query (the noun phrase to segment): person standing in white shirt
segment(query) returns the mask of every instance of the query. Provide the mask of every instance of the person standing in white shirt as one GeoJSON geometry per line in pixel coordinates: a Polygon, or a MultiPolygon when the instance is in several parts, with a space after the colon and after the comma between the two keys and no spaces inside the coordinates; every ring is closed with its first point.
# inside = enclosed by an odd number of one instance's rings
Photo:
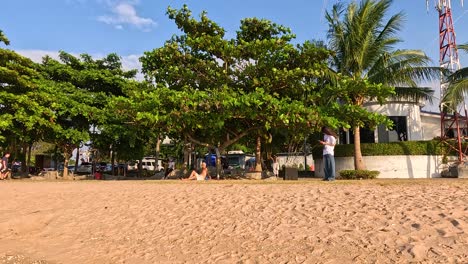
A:
{"type": "Polygon", "coordinates": [[[322,127],[322,132],[324,135],[324,140],[318,142],[324,146],[323,150],[324,172],[325,175],[323,180],[326,181],[334,181],[335,179],[335,167],[334,152],[334,148],[336,144],[336,135],[330,128],[326,127],[322,127]]]}
{"type": "Polygon", "coordinates": [[[278,178],[279,170],[279,164],[276,156],[272,156],[272,162],[273,160],[272,165],[273,173],[275,176],[275,178],[278,178]]]}

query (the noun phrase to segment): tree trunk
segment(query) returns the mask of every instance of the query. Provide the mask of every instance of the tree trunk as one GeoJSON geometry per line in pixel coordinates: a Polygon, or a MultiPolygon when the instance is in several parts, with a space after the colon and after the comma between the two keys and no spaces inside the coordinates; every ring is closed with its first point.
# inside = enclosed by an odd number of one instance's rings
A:
{"type": "Polygon", "coordinates": [[[76,154],[75,167],[75,171],[77,170],[79,161],[80,153],[80,145],[78,145],[76,154]]]}
{"type": "Polygon", "coordinates": [[[157,171],[160,171],[161,168],[159,168],[159,158],[161,142],[160,136],[158,134],[157,139],[155,153],[156,167],[157,165],[157,171]]]}
{"type": "Polygon", "coordinates": [[[216,176],[219,181],[220,177],[220,174],[222,169],[221,154],[222,153],[224,152],[224,149],[218,148],[216,148],[216,176]]]}
{"type": "Polygon", "coordinates": [[[58,170],[58,149],[57,144],[54,149],[53,159],[54,163],[54,168],[57,172],[58,170]]]}
{"type": "Polygon", "coordinates": [[[138,169],[138,177],[142,177],[143,168],[142,167],[142,161],[141,159],[138,163],[137,167],[138,169]]]}
{"type": "Polygon", "coordinates": [[[29,144],[28,148],[28,152],[26,160],[26,170],[29,174],[29,169],[31,158],[31,153],[33,144],[31,144],[33,143],[29,144]]]}
{"type": "Polygon", "coordinates": [[[63,159],[64,157],[63,166],[63,178],[69,177],[68,176],[68,163],[70,160],[71,155],[72,157],[74,146],[71,146],[67,145],[69,146],[64,146],[62,150],[63,150],[63,159]]]}
{"type": "Polygon", "coordinates": [[[183,160],[184,168],[189,169],[189,157],[190,153],[189,152],[189,148],[190,144],[187,139],[184,139],[184,145],[183,152],[184,150],[183,160]]]}
{"type": "Polygon", "coordinates": [[[361,151],[360,134],[360,128],[358,127],[354,127],[354,162],[355,170],[364,170],[367,168],[366,167],[363,160],[361,151]]]}
{"type": "Polygon", "coordinates": [[[115,164],[115,151],[113,149],[113,145],[112,143],[110,147],[111,151],[111,159],[112,175],[115,176],[116,176],[116,172],[114,164],[115,164]]]}
{"type": "Polygon", "coordinates": [[[257,172],[261,172],[262,170],[261,153],[261,137],[259,136],[257,136],[256,147],[256,151],[255,155],[256,161],[255,171],[257,172]]]}
{"type": "Polygon", "coordinates": [[[24,152],[24,159],[22,163],[21,164],[21,171],[24,172],[28,172],[27,167],[28,163],[27,156],[30,150],[30,145],[27,143],[23,143],[23,147],[22,148],[24,152]]]}

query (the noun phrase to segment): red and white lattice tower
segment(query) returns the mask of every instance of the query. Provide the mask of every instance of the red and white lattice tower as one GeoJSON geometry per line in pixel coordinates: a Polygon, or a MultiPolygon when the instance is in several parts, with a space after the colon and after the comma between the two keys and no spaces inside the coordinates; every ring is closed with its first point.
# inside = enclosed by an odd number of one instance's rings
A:
{"type": "MultiPolygon", "coordinates": [[[[440,66],[452,73],[460,69],[461,68],[459,60],[456,42],[456,36],[453,23],[451,0],[436,0],[435,3],[436,8],[439,14],[439,58],[440,66]]],[[[468,123],[466,121],[467,114],[466,107],[464,107],[464,118],[461,117],[457,108],[459,106],[454,106],[455,111],[451,110],[441,103],[440,107],[441,115],[441,139],[446,140],[450,138],[457,138],[457,145],[452,147],[458,152],[458,160],[460,163],[464,160],[466,151],[462,150],[462,139],[463,133],[460,126],[463,122],[463,127],[467,128],[468,123]]],[[[449,84],[446,75],[441,74],[440,97],[442,99],[446,93],[449,84]]],[[[463,0],[460,2],[463,6],[463,0]]]]}

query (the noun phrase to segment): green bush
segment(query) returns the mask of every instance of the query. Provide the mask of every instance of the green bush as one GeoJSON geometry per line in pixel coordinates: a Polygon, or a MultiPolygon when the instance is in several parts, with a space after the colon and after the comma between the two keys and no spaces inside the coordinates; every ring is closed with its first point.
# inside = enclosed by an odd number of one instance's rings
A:
{"type": "MultiPolygon", "coordinates": [[[[362,143],[361,146],[362,156],[379,156],[402,155],[443,155],[450,152],[451,148],[437,140],[432,140],[430,141],[410,141],[386,143],[362,143]]],[[[354,144],[348,144],[344,145],[335,145],[335,157],[350,157],[354,156],[354,144]]],[[[322,157],[322,148],[318,147],[313,149],[313,154],[314,158],[318,158],[322,157]]]]}
{"type": "Polygon", "coordinates": [[[380,173],[379,171],[359,170],[343,170],[339,172],[340,178],[341,179],[346,179],[350,180],[357,179],[375,179],[380,173]]]}

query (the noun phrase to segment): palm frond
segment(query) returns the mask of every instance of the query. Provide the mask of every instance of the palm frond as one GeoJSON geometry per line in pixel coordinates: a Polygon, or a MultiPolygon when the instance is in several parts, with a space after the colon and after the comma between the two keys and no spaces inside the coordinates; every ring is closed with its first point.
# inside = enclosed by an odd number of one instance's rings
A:
{"type": "Polygon", "coordinates": [[[425,55],[422,51],[416,50],[398,50],[391,53],[384,53],[368,72],[368,76],[371,81],[378,83],[383,83],[398,86],[403,86],[418,87],[417,83],[424,81],[431,81],[440,79],[442,69],[439,67],[432,67],[428,66],[431,61],[429,57],[425,55]]]}
{"type": "Polygon", "coordinates": [[[400,12],[392,16],[387,15],[393,2],[392,0],[362,0],[359,5],[353,0],[345,9],[342,4],[337,5],[326,15],[329,25],[328,37],[329,41],[329,46],[335,53],[333,66],[337,72],[357,78],[366,78],[375,83],[382,83],[386,85],[411,87],[416,88],[421,81],[439,80],[442,70],[438,67],[430,67],[431,59],[420,50],[394,50],[394,45],[402,41],[398,34],[405,19],[405,14],[400,12]]]}
{"type": "Polygon", "coordinates": [[[397,100],[405,100],[414,102],[418,102],[422,100],[427,101],[432,104],[434,96],[433,98],[434,91],[432,88],[428,87],[395,87],[395,92],[394,99],[397,100]]]}
{"type": "Polygon", "coordinates": [[[468,53],[468,43],[464,43],[466,44],[457,45],[457,48],[463,50],[468,53]]]}
{"type": "Polygon", "coordinates": [[[463,102],[467,98],[465,98],[468,93],[468,68],[463,68],[450,75],[448,78],[449,85],[442,99],[442,103],[448,106],[452,106],[452,108],[455,108],[463,102]]]}

